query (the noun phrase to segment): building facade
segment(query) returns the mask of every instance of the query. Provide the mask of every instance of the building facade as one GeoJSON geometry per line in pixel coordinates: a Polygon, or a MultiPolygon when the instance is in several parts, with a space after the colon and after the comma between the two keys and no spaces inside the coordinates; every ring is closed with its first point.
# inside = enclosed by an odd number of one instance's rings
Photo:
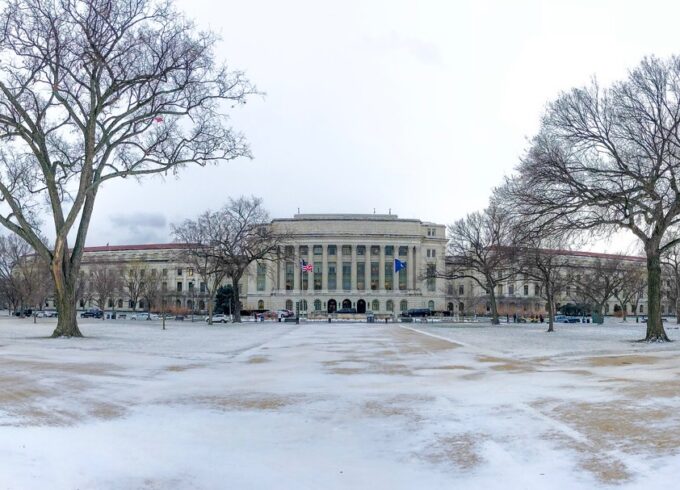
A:
{"type": "Polygon", "coordinates": [[[299,309],[309,315],[326,315],[342,309],[354,308],[358,313],[369,311],[379,314],[396,315],[411,308],[429,308],[434,311],[442,311],[446,309],[445,282],[433,273],[445,266],[446,241],[445,226],[413,219],[401,219],[391,214],[297,214],[293,218],[272,220],[272,225],[276,231],[286,234],[289,240],[274,260],[252,265],[248,275],[244,308],[251,310],[299,309]],[[406,265],[402,270],[395,272],[395,259],[406,265]],[[302,261],[311,266],[312,271],[302,271],[302,261]]]}

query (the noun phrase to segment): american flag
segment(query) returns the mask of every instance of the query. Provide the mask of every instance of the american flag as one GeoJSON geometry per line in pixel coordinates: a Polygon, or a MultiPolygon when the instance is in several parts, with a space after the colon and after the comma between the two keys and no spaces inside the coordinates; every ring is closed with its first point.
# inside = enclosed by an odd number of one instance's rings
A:
{"type": "Polygon", "coordinates": [[[301,260],[300,264],[301,266],[301,270],[304,272],[313,272],[313,266],[311,263],[307,263],[305,260],[301,260]]]}

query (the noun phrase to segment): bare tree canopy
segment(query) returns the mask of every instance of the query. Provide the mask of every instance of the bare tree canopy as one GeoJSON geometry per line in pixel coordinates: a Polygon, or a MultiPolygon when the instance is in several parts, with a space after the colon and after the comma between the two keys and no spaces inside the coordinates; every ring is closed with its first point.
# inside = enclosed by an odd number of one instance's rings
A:
{"type": "Polygon", "coordinates": [[[449,243],[448,248],[449,259],[444,277],[450,280],[464,278],[470,278],[486,290],[492,313],[492,324],[499,324],[496,296],[496,287],[514,276],[517,272],[515,257],[514,232],[509,216],[501,207],[493,204],[483,212],[474,212],[448,226],[449,243]]]}
{"type": "Polygon", "coordinates": [[[55,283],[59,320],[53,336],[80,336],[75,316],[75,285],[97,192],[105,180],[171,171],[190,163],[202,165],[249,155],[242,137],[227,126],[226,108],[241,103],[255,90],[242,74],[215,62],[216,36],[200,30],[173,7],[171,0],[17,0],[8,2],[1,16],[0,53],[0,137],[4,141],[0,157],[0,223],[27,241],[49,264],[55,283]],[[39,237],[38,218],[43,214],[50,216],[56,237],[52,248],[39,237]],[[66,240],[69,234],[76,237],[71,247],[66,240]]]}
{"type": "Polygon", "coordinates": [[[588,86],[564,93],[548,106],[539,132],[518,169],[518,175],[509,182],[509,187],[527,220],[541,218],[549,222],[559,222],[569,227],[597,232],[626,228],[642,241],[647,258],[649,315],[646,341],[668,341],[661,319],[661,253],[678,240],[667,233],[680,223],[680,183],[677,175],[680,169],[680,57],[663,60],[652,57],[645,59],[623,80],[603,89],[594,81],[588,86]]]}

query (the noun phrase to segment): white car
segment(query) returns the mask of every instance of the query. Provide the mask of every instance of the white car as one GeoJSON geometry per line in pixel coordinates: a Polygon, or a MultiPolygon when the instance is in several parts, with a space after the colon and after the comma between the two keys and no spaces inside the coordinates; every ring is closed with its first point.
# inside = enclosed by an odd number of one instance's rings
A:
{"type": "MultiPolygon", "coordinates": [[[[212,316],[213,323],[227,323],[229,320],[227,316],[228,315],[220,314],[216,314],[212,316]]],[[[207,322],[209,321],[209,317],[207,316],[206,315],[205,320],[207,322]]]]}
{"type": "Polygon", "coordinates": [[[143,312],[145,313],[137,313],[133,314],[128,318],[131,320],[159,320],[160,316],[156,314],[149,313],[143,312]]]}

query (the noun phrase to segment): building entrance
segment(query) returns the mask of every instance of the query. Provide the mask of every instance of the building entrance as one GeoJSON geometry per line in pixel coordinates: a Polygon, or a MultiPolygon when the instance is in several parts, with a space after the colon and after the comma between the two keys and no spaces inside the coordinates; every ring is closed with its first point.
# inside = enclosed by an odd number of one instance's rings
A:
{"type": "Polygon", "coordinates": [[[357,313],[366,313],[366,304],[365,300],[361,299],[357,301],[357,313]]]}
{"type": "Polygon", "coordinates": [[[334,313],[337,309],[337,304],[336,300],[332,299],[330,299],[327,304],[327,309],[328,313],[334,313]]]}
{"type": "Polygon", "coordinates": [[[344,309],[348,309],[352,307],[352,305],[351,301],[352,300],[346,299],[342,301],[342,308],[344,309]]]}

